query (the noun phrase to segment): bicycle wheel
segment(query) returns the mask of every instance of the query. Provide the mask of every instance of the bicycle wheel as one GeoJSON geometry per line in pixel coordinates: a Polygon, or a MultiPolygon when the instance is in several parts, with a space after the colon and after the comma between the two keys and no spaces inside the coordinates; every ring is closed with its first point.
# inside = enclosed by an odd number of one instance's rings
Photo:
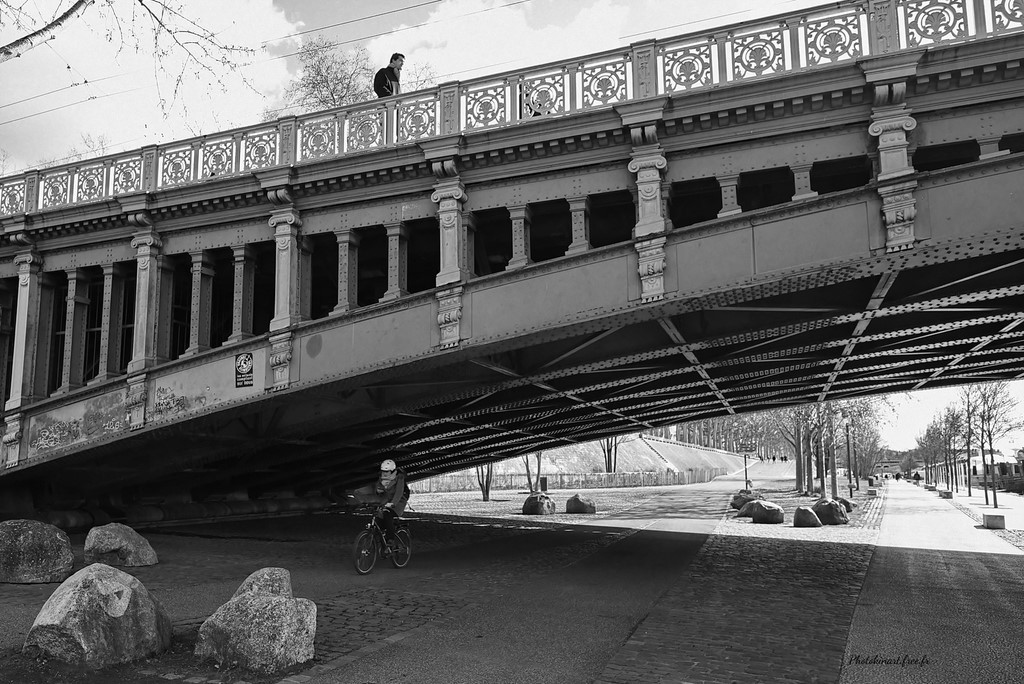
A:
{"type": "Polygon", "coordinates": [[[362,575],[366,574],[372,571],[375,565],[377,558],[377,546],[373,534],[368,530],[363,530],[356,538],[353,548],[353,558],[354,566],[357,572],[362,575]]]}
{"type": "Polygon", "coordinates": [[[406,529],[398,529],[395,534],[395,539],[394,548],[391,554],[391,562],[397,568],[402,568],[407,565],[411,556],[411,533],[406,529]]]}

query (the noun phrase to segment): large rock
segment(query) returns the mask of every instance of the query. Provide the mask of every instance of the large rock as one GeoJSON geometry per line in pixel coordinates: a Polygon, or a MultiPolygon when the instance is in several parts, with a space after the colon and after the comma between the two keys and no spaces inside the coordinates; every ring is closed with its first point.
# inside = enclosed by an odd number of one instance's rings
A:
{"type": "Polygon", "coordinates": [[[135,577],[105,564],[92,564],[78,571],[58,587],[46,602],[33,623],[22,650],[30,656],[42,655],[80,667],[99,668],[146,658],[165,651],[171,644],[172,624],[163,607],[135,577]]]}
{"type": "Polygon", "coordinates": [[[555,505],[552,499],[542,492],[534,492],[529,495],[525,501],[522,508],[522,514],[527,515],[544,515],[553,514],[557,511],[555,505]]]}
{"type": "Polygon", "coordinates": [[[293,599],[289,572],[282,568],[265,568],[255,572],[244,581],[231,600],[223,605],[200,626],[195,655],[202,660],[213,659],[220,664],[236,664],[245,669],[266,674],[274,674],[310,660],[314,657],[314,644],[316,629],[316,605],[308,599],[293,599]]]}
{"type": "Polygon", "coordinates": [[[592,499],[583,498],[576,493],[566,501],[566,513],[575,514],[596,514],[596,506],[592,499]]]}
{"type": "Polygon", "coordinates": [[[748,490],[740,490],[738,493],[733,495],[730,504],[732,508],[739,510],[746,504],[755,500],[759,500],[763,498],[761,494],[756,494],[748,490]]]}
{"type": "Polygon", "coordinates": [[[821,499],[813,505],[813,510],[823,525],[832,525],[847,524],[849,521],[846,510],[842,504],[835,500],[831,500],[821,499]]]}
{"type": "Polygon", "coordinates": [[[85,541],[84,554],[86,563],[96,562],[118,566],[146,566],[158,564],[158,558],[148,541],[131,527],[118,523],[111,523],[90,529],[85,541]]]}
{"type": "Polygon", "coordinates": [[[66,533],[54,526],[40,521],[20,519],[0,522],[0,583],[49,583],[62,582],[71,575],[74,559],[70,541],[66,533]]]}
{"type": "Polygon", "coordinates": [[[771,524],[779,524],[784,522],[785,513],[782,507],[774,503],[767,501],[757,500],[752,503],[752,520],[754,523],[771,524]]]}
{"type": "Polygon", "coordinates": [[[836,497],[834,500],[842,504],[845,509],[847,513],[852,512],[854,508],[856,508],[857,504],[845,498],[841,497],[836,497]]]}
{"type": "Polygon", "coordinates": [[[281,596],[287,598],[293,597],[290,579],[290,571],[284,568],[276,567],[266,567],[251,573],[238,588],[232,598],[236,598],[245,593],[252,593],[281,596]]]}
{"type": "Polygon", "coordinates": [[[737,518],[746,517],[752,517],[755,503],[757,503],[757,500],[751,500],[744,504],[739,510],[735,517],[737,518]]]}
{"type": "Polygon", "coordinates": [[[811,507],[801,506],[796,508],[793,518],[793,527],[821,527],[822,523],[811,507]]]}

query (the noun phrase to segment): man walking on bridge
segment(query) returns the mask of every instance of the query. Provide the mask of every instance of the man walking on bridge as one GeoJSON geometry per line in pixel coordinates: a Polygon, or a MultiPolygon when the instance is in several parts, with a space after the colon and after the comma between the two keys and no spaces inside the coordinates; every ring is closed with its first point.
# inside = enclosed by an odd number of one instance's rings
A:
{"type": "Polygon", "coordinates": [[[391,57],[389,65],[379,70],[376,74],[374,80],[374,91],[379,98],[395,95],[400,93],[400,75],[404,62],[405,56],[400,53],[394,53],[391,57]]]}

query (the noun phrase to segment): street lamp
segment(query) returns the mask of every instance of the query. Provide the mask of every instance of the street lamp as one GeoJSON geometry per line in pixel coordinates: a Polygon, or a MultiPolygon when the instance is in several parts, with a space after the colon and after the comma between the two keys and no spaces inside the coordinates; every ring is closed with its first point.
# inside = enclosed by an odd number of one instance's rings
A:
{"type": "MultiPolygon", "coordinates": [[[[848,486],[851,499],[853,497],[852,462],[852,457],[850,431],[850,425],[851,419],[845,409],[841,409],[841,414],[845,424],[847,455],[848,486]]],[[[858,489],[859,487],[859,480],[858,482],[858,489]]]]}

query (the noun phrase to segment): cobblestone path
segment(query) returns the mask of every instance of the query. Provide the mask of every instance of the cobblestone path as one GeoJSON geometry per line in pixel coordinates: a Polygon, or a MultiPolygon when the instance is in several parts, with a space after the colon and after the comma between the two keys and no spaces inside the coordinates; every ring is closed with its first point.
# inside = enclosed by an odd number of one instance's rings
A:
{"type": "MultiPolygon", "coordinates": [[[[782,684],[832,683],[837,680],[842,665],[848,630],[878,534],[884,499],[861,499],[861,505],[851,516],[851,525],[796,529],[789,525],[755,525],[747,519],[723,518],[682,579],[667,592],[605,668],[595,684],[732,684],[736,682],[770,682],[782,684]]],[[[788,520],[794,509],[786,504],[788,520]]]]}

